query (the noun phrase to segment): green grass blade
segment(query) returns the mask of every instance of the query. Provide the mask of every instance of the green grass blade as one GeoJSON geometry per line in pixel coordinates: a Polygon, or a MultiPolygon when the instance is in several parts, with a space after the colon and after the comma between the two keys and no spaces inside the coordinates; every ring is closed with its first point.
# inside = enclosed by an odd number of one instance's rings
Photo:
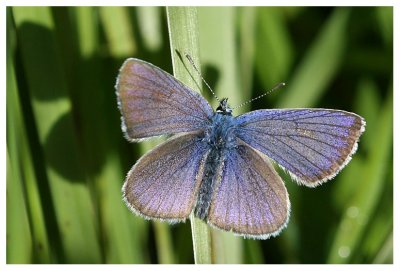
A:
{"type": "Polygon", "coordinates": [[[320,97],[336,73],[341,63],[345,47],[346,38],[347,24],[350,12],[349,8],[336,8],[324,27],[321,30],[319,35],[298,67],[290,81],[288,79],[286,88],[282,93],[282,97],[278,103],[277,108],[300,108],[312,106],[320,97]]]}
{"type": "Polygon", "coordinates": [[[110,52],[113,56],[118,57],[124,57],[128,55],[134,55],[137,50],[136,44],[133,38],[134,34],[132,26],[130,22],[129,17],[128,11],[126,7],[114,7],[109,6],[105,7],[100,7],[100,18],[101,18],[105,33],[109,46],[110,52]]]}
{"type": "MultiPolygon", "coordinates": [[[[167,7],[167,15],[170,41],[171,53],[174,75],[177,78],[188,86],[197,91],[201,85],[201,80],[195,72],[187,72],[192,71],[191,67],[186,60],[185,55],[187,53],[191,56],[197,67],[200,68],[199,61],[199,44],[198,37],[197,14],[196,8],[190,7],[167,7]],[[182,59],[178,56],[177,52],[181,53],[182,59]]],[[[192,215],[191,219],[193,246],[195,263],[200,264],[212,263],[212,256],[211,237],[210,230],[207,224],[192,215]]]]}
{"type": "Polygon", "coordinates": [[[255,28],[257,17],[257,11],[255,7],[242,7],[237,11],[239,14],[239,32],[240,36],[239,57],[239,68],[241,76],[241,86],[240,90],[244,94],[242,98],[246,100],[250,98],[252,91],[254,70],[256,37],[256,28],[255,28]]]}
{"type": "Polygon", "coordinates": [[[163,222],[154,221],[153,224],[156,238],[156,242],[158,258],[158,263],[163,264],[172,264],[176,263],[173,246],[172,245],[172,238],[171,234],[170,227],[167,223],[163,222]]]}
{"type": "MultiPolygon", "coordinates": [[[[43,185],[49,185],[50,194],[45,207],[54,209],[57,224],[52,226],[56,232],[51,232],[62,240],[62,254],[58,256],[61,261],[77,263],[96,263],[101,262],[100,249],[97,237],[98,232],[97,223],[93,218],[94,208],[89,190],[85,181],[84,172],[80,162],[80,152],[71,115],[71,103],[67,95],[67,86],[55,44],[54,29],[50,8],[44,7],[13,7],[18,36],[18,43],[23,70],[29,94],[24,92],[22,99],[30,97],[33,113],[33,118],[37,127],[38,136],[39,152],[43,152],[43,169],[35,168],[43,171],[43,185]]],[[[46,216],[51,217],[50,212],[46,216]]]]}
{"type": "MultiPolygon", "coordinates": [[[[235,25],[236,15],[236,9],[231,7],[198,7],[201,56],[201,65],[211,67],[216,70],[218,77],[215,85],[211,86],[219,97],[228,97],[230,105],[237,106],[250,98],[251,94],[240,89],[241,81],[237,60],[238,56],[236,45],[236,29],[235,25]]],[[[213,252],[215,263],[242,263],[243,259],[242,251],[243,249],[243,238],[235,236],[231,233],[213,229],[212,234],[213,246],[214,250],[213,252]]],[[[218,101],[210,96],[210,102],[215,109],[218,101]]],[[[233,112],[236,114],[245,111],[245,106],[233,112]]]]}
{"type": "Polygon", "coordinates": [[[375,129],[369,129],[367,125],[366,133],[375,134],[372,136],[378,144],[374,144],[368,154],[368,158],[363,166],[362,172],[360,172],[359,177],[362,181],[362,185],[358,187],[357,191],[352,197],[348,203],[348,210],[344,213],[333,242],[328,259],[328,263],[344,263],[351,262],[352,257],[357,251],[355,250],[359,244],[361,238],[371,218],[373,212],[377,206],[379,198],[382,197],[382,193],[387,183],[383,181],[390,160],[392,143],[393,105],[391,90],[389,96],[379,114],[379,122],[375,129]]]}
{"type": "MultiPolygon", "coordinates": [[[[374,215],[372,216],[371,221],[367,227],[365,234],[368,238],[360,242],[360,247],[356,254],[357,257],[354,262],[361,262],[364,258],[369,262],[377,262],[384,263],[393,258],[393,254],[391,256],[389,253],[393,253],[393,247],[389,249],[388,245],[393,244],[393,240],[391,240],[393,232],[393,197],[389,196],[385,196],[377,207],[374,215]]],[[[390,192],[385,194],[393,194],[393,190],[391,188],[390,192]]],[[[392,187],[393,183],[386,182],[392,187]]]]}
{"type": "MultiPolygon", "coordinates": [[[[136,40],[134,40],[133,31],[134,27],[128,20],[127,16],[128,12],[128,8],[114,8],[110,10],[108,7],[101,8],[102,20],[105,29],[109,29],[107,34],[110,51],[113,56],[125,58],[134,56],[136,52],[136,40]],[[113,18],[118,13],[124,19],[118,22],[114,22],[113,18]],[[125,46],[120,45],[122,39],[125,46]],[[122,29],[116,30],[117,25],[122,29]],[[119,33],[111,33],[117,31],[119,33]]],[[[173,263],[174,261],[171,233],[168,224],[153,222],[157,250],[158,262],[162,264],[173,263]]],[[[160,40],[160,35],[156,28],[156,19],[153,24],[145,26],[141,24],[139,27],[142,31],[142,36],[149,35],[144,44],[146,50],[155,50],[160,40]],[[148,30],[152,33],[147,33],[148,30]]],[[[136,241],[141,240],[140,235],[145,236],[145,230],[151,224],[136,216],[129,214],[135,223],[130,225],[131,233],[127,235],[133,236],[136,241]],[[135,228],[138,229],[133,232],[131,231],[135,228]]],[[[137,10],[138,18],[140,22],[148,21],[156,16],[157,8],[148,8],[142,7],[146,10],[137,10]]],[[[144,154],[162,141],[160,140],[153,140],[150,142],[143,142],[140,146],[140,153],[144,154]]],[[[139,250],[140,242],[135,242],[134,246],[135,250],[131,257],[142,254],[139,250]]],[[[125,234],[121,234],[122,240],[125,234]]],[[[140,258],[144,258],[143,254],[140,258]]],[[[127,209],[124,205],[123,208],[127,209]]]]}
{"type": "MultiPolygon", "coordinates": [[[[113,108],[105,108],[103,101],[110,100],[115,101],[113,82],[104,86],[98,78],[108,77],[103,70],[99,68],[102,64],[98,54],[98,45],[100,41],[97,24],[92,23],[97,20],[97,8],[89,7],[79,7],[73,10],[76,19],[78,47],[78,54],[73,62],[76,64],[75,73],[78,82],[73,95],[73,100],[77,101],[74,107],[81,119],[86,125],[82,127],[82,144],[85,151],[85,165],[90,169],[89,178],[95,185],[96,197],[101,226],[101,237],[104,254],[104,263],[141,263],[145,262],[142,244],[142,237],[146,235],[144,228],[144,222],[139,218],[132,215],[122,200],[121,186],[126,174],[123,169],[118,142],[122,139],[121,134],[113,131],[120,131],[119,124],[105,121],[96,121],[100,119],[105,120],[117,110],[117,105],[113,108]],[[94,133],[101,134],[101,136],[93,137],[94,133]],[[92,99],[95,94],[96,99],[92,99]]],[[[112,48],[118,47],[115,39],[110,39],[108,45],[112,48]]],[[[133,44],[127,44],[132,38],[131,36],[125,43],[127,47],[133,47],[133,44]]],[[[102,20],[103,24],[109,22],[102,20]]],[[[69,51],[67,46],[64,50],[69,51]]]]}
{"type": "MultiPolygon", "coordinates": [[[[26,145],[19,140],[26,135],[22,129],[23,125],[19,104],[13,66],[11,60],[11,44],[8,42],[7,55],[7,142],[6,167],[7,188],[6,192],[7,214],[7,243],[6,247],[7,251],[7,263],[16,264],[26,264],[32,262],[33,246],[33,241],[31,237],[30,222],[28,218],[28,210],[29,206],[26,201],[23,189],[24,175],[24,169],[21,167],[22,161],[26,159],[23,155],[26,155],[26,145]]],[[[10,42],[10,36],[6,41],[10,42]]]]}
{"type": "Polygon", "coordinates": [[[26,264],[31,263],[33,250],[31,234],[29,227],[29,222],[23,190],[22,183],[22,179],[19,173],[18,165],[14,164],[16,159],[12,162],[10,156],[8,149],[7,148],[6,161],[7,195],[6,201],[7,207],[7,242],[6,246],[7,252],[7,264],[26,264]]]}
{"type": "MultiPolygon", "coordinates": [[[[73,98],[78,101],[87,101],[79,104],[74,108],[79,111],[85,125],[82,129],[82,139],[85,152],[86,165],[92,168],[89,178],[94,182],[101,226],[104,256],[104,263],[140,263],[140,249],[133,249],[135,243],[131,242],[134,227],[130,228],[121,196],[120,189],[124,174],[115,149],[111,147],[113,140],[111,133],[105,122],[99,122],[94,120],[106,118],[107,111],[98,102],[105,99],[105,91],[97,91],[103,88],[96,79],[103,76],[98,67],[102,64],[97,57],[97,45],[99,41],[97,26],[92,22],[96,20],[96,8],[90,7],[79,7],[74,10],[76,18],[78,37],[79,57],[73,62],[80,63],[77,70],[78,85],[73,98]],[[102,131],[100,137],[93,138],[93,131],[102,131]],[[94,88],[97,93],[97,99],[92,99],[94,88]]],[[[107,90],[112,92],[111,88],[107,90]]]]}
{"type": "Polygon", "coordinates": [[[137,8],[138,26],[140,30],[142,39],[143,39],[144,47],[148,50],[152,52],[156,52],[156,51],[161,49],[162,44],[161,27],[162,23],[161,21],[162,17],[160,15],[163,10],[161,7],[157,7],[151,6],[152,7],[139,6],[137,8]]]}
{"type": "Polygon", "coordinates": [[[30,261],[40,263],[50,263],[50,254],[42,206],[38,189],[36,177],[34,173],[34,166],[32,162],[32,156],[29,147],[28,140],[21,109],[14,67],[12,57],[14,55],[15,29],[11,27],[11,8],[7,10],[7,22],[9,26],[7,34],[7,150],[7,217],[7,234],[7,263],[30,263],[30,261]],[[30,222],[26,221],[24,216],[25,210],[18,210],[22,204],[26,207],[30,222]],[[13,220],[19,216],[22,216],[15,220],[13,220]],[[29,227],[28,232],[25,230],[29,227]]]}
{"type": "Polygon", "coordinates": [[[375,259],[373,261],[374,264],[392,264],[393,262],[393,231],[388,237],[383,245],[381,249],[376,255],[375,259]]]}
{"type": "MultiPolygon", "coordinates": [[[[293,51],[294,51],[287,23],[285,19],[284,8],[280,7],[265,7],[257,9],[257,39],[256,56],[255,60],[257,69],[256,70],[261,81],[264,87],[264,91],[270,90],[274,86],[280,82],[285,82],[289,80],[288,75],[293,63],[293,51]]],[[[286,88],[283,92],[287,92],[286,88]]]]}
{"type": "Polygon", "coordinates": [[[382,6],[380,7],[376,7],[375,11],[376,13],[377,21],[379,25],[380,29],[379,33],[380,32],[385,43],[388,47],[391,47],[393,43],[393,7],[382,6]]]}

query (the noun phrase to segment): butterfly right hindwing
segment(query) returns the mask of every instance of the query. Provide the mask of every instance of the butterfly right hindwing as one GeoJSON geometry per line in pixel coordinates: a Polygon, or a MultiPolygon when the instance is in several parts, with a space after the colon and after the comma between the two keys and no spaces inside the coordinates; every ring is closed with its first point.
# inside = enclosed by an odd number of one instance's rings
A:
{"type": "Polygon", "coordinates": [[[217,181],[208,216],[208,222],[215,227],[241,235],[248,237],[259,239],[266,239],[279,233],[286,225],[289,218],[290,206],[287,191],[282,180],[266,157],[259,153],[248,145],[243,143],[225,153],[223,165],[217,181]]]}

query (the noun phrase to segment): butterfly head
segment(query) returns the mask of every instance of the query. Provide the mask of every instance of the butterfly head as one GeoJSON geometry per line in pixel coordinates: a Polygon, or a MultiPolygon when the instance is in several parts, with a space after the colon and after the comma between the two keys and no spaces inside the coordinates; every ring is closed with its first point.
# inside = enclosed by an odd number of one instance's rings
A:
{"type": "Polygon", "coordinates": [[[225,115],[232,115],[232,110],[229,106],[227,100],[228,102],[228,98],[222,98],[220,102],[218,108],[217,106],[216,112],[225,115]]]}

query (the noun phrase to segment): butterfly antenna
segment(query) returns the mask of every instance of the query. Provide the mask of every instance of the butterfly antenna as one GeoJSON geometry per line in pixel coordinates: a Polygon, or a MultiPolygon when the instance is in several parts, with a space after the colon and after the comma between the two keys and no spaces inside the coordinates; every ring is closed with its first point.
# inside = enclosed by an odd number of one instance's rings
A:
{"type": "Polygon", "coordinates": [[[219,98],[217,97],[215,93],[211,88],[204,78],[203,77],[198,69],[195,64],[193,60],[189,54],[185,54],[186,57],[189,61],[198,74],[201,78],[204,83],[208,88],[211,92],[218,102],[220,102],[219,98]]]}
{"type": "Polygon", "coordinates": [[[237,109],[247,104],[252,102],[265,96],[282,87],[286,85],[284,84],[286,83],[282,82],[276,85],[270,90],[263,94],[257,97],[243,103],[236,107],[232,108],[232,110],[237,109]]]}

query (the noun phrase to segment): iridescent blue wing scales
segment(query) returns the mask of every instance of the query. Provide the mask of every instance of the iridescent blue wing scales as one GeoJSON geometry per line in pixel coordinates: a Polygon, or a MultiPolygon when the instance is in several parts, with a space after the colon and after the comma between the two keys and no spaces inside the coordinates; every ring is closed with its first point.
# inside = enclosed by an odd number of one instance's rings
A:
{"type": "Polygon", "coordinates": [[[136,141],[147,138],[167,134],[196,131],[204,129],[209,122],[213,113],[212,109],[205,99],[199,94],[190,89],[171,75],[155,66],[139,59],[129,58],[122,66],[119,73],[116,88],[118,103],[122,116],[122,128],[126,138],[132,141],[136,141]]]}
{"type": "Polygon", "coordinates": [[[265,154],[289,172],[294,179],[305,185],[313,187],[332,178],[349,162],[352,154],[356,151],[358,139],[364,130],[365,122],[362,117],[345,111],[325,109],[274,109],[272,110],[259,110],[250,112],[237,117],[238,125],[236,133],[239,138],[254,148],[265,154]]]}

